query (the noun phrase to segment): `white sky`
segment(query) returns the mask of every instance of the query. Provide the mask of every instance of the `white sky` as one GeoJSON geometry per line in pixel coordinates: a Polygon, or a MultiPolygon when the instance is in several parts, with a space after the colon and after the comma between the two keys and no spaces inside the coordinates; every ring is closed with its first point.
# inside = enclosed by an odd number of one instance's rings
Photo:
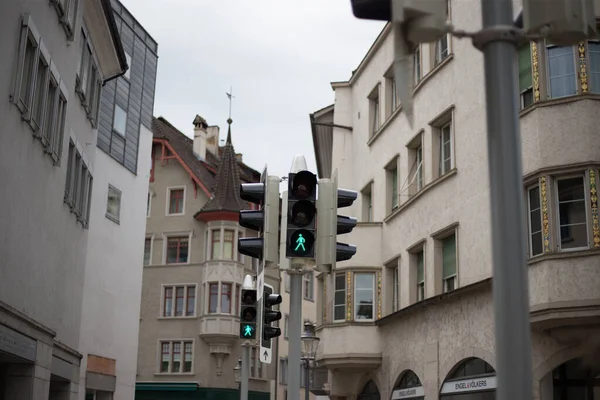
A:
{"type": "Polygon", "coordinates": [[[220,125],[222,140],[226,137],[229,102],[226,93],[233,86],[232,137],[236,152],[243,153],[244,162],[260,171],[267,162],[270,175],[287,176],[294,154],[305,154],[310,169],[316,172],[316,167],[308,114],[333,103],[334,97],[330,82],[348,79],[384,26],[382,22],[359,20],[353,16],[349,0],[121,0],[158,43],[159,60],[154,115],[164,117],[185,134],[192,137],[194,116],[199,113],[211,125],[220,125]]]}

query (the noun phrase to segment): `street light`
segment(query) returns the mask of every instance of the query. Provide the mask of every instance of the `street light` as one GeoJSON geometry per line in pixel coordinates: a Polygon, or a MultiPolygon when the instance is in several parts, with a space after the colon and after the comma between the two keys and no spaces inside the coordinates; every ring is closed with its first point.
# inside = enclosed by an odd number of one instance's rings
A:
{"type": "Polygon", "coordinates": [[[242,358],[238,359],[237,365],[233,368],[235,381],[238,385],[238,389],[240,393],[240,398],[241,396],[241,385],[242,379],[241,375],[242,363],[242,358]]]}
{"type": "Polygon", "coordinates": [[[301,336],[302,350],[302,355],[301,359],[304,361],[305,375],[305,400],[309,400],[310,378],[309,374],[310,370],[310,362],[315,360],[317,350],[320,339],[316,336],[315,331],[315,325],[307,320],[304,324],[304,331],[301,336]]]}

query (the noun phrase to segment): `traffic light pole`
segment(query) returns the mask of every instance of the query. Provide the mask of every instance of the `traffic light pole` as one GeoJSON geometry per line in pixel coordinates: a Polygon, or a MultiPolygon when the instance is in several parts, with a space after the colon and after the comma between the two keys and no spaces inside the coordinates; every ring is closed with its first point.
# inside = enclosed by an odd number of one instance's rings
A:
{"type": "Polygon", "coordinates": [[[488,150],[490,185],[493,257],[493,292],[495,315],[496,360],[498,381],[497,395],[499,400],[530,400],[532,395],[532,372],[528,285],[525,244],[527,240],[524,233],[524,220],[522,158],[518,107],[517,52],[515,43],[494,33],[494,29],[505,29],[514,25],[511,0],[482,0],[483,29],[492,34],[481,46],[484,56],[488,137],[488,150]]]}
{"type": "Polygon", "coordinates": [[[288,400],[300,400],[301,356],[302,307],[302,276],[305,271],[306,259],[290,259],[292,268],[286,271],[290,276],[290,305],[288,335],[289,344],[288,359],[288,400]]]}
{"type": "Polygon", "coordinates": [[[248,393],[249,371],[249,358],[250,345],[247,340],[242,343],[242,360],[241,379],[242,377],[241,383],[240,400],[248,400],[248,393]]]}

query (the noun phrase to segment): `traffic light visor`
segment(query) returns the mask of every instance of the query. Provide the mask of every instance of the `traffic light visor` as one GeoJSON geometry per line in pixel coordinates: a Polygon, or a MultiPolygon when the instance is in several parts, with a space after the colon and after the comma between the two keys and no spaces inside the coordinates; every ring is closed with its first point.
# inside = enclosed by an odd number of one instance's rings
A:
{"type": "Polygon", "coordinates": [[[317,182],[316,175],[309,171],[300,171],[294,175],[292,180],[289,183],[289,190],[293,196],[299,199],[306,199],[314,195],[316,190],[317,182]]]}
{"type": "Polygon", "coordinates": [[[297,202],[293,205],[289,216],[292,223],[296,226],[300,227],[304,227],[310,224],[314,220],[316,213],[316,209],[313,203],[307,200],[302,200],[297,202]]]}

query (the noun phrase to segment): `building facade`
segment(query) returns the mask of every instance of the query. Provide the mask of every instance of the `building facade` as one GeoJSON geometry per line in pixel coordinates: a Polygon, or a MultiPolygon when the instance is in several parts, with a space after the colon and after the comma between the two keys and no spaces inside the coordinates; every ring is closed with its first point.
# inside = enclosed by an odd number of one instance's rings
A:
{"type": "MultiPolygon", "coordinates": [[[[240,395],[233,370],[241,356],[239,334],[239,298],[245,274],[256,275],[256,261],[237,253],[237,238],[247,236],[255,236],[256,232],[247,231],[238,225],[238,211],[251,207],[240,198],[239,183],[260,181],[260,173],[245,165],[240,154],[236,154],[233,147],[230,124],[224,146],[220,146],[220,130],[218,126],[209,126],[201,116],[194,118],[194,139],[188,138],[162,117],[154,119],[152,157],[144,263],[136,399],[212,398],[235,399],[240,395]]],[[[276,364],[266,365],[259,362],[258,349],[254,347],[251,351],[250,382],[250,399],[267,399],[275,382],[276,364]]],[[[277,289],[279,285],[279,271],[266,271],[266,282],[277,289]]]]}
{"type": "MultiPolygon", "coordinates": [[[[81,336],[79,350],[83,354],[80,373],[80,400],[133,400],[135,393],[139,321],[131,316],[139,315],[141,298],[143,250],[146,222],[146,206],[151,165],[149,155],[152,144],[152,114],[157,66],[157,44],[124,6],[118,0],[112,0],[112,8],[129,69],[122,75],[103,86],[99,111],[96,119],[97,133],[95,156],[94,196],[91,203],[86,268],[83,292],[81,336]]],[[[86,93],[81,93],[82,102],[86,102],[86,93]]],[[[83,58],[82,62],[87,63],[90,58],[83,58]]]]}
{"type": "MultiPolygon", "coordinates": [[[[322,385],[332,399],[494,399],[496,389],[493,310],[488,169],[483,56],[469,41],[446,36],[435,43],[427,43],[414,47],[414,122],[411,128],[394,94],[393,37],[387,24],[349,81],[332,83],[336,103],[310,115],[319,175],[327,178],[337,169],[340,186],[358,191],[360,199],[342,213],[360,219],[354,231],[343,240],[357,244],[358,252],[351,260],[338,263],[335,271],[318,276],[319,363],[328,370],[328,381],[322,385]]],[[[543,41],[527,43],[518,49],[518,59],[523,171],[523,199],[527,208],[528,256],[534,399],[600,399],[600,344],[597,323],[600,312],[600,236],[597,189],[600,164],[600,138],[597,133],[597,115],[600,110],[600,43],[593,40],[574,46],[559,47],[543,41]]],[[[454,26],[471,31],[481,28],[480,2],[450,0],[448,16],[454,26]]]]}
{"type": "Polygon", "coordinates": [[[0,142],[3,154],[0,164],[0,195],[2,230],[0,245],[2,260],[0,267],[0,399],[72,399],[78,399],[81,355],[79,349],[84,281],[94,177],[98,171],[95,161],[96,120],[102,85],[127,70],[126,60],[109,2],[104,0],[72,0],[32,1],[9,0],[3,3],[0,19],[0,92],[5,100],[0,109],[3,121],[0,131],[0,142]],[[87,69],[80,63],[81,49],[87,47],[89,51],[87,69]],[[88,94],[86,103],[78,96],[83,90],[88,94]]]}

